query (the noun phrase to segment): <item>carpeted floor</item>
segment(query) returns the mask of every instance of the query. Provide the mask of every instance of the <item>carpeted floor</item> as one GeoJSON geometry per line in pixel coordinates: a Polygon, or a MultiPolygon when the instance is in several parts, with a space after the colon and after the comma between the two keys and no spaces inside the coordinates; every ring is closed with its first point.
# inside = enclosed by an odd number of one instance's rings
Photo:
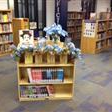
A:
{"type": "Polygon", "coordinates": [[[0,112],[112,112],[112,50],[111,50],[95,55],[84,55],[83,58],[83,62],[76,61],[76,75],[75,86],[74,90],[75,92],[73,100],[65,101],[48,101],[28,102],[19,102],[18,100],[17,83],[16,62],[13,61],[10,56],[8,56],[0,58],[0,112]]]}

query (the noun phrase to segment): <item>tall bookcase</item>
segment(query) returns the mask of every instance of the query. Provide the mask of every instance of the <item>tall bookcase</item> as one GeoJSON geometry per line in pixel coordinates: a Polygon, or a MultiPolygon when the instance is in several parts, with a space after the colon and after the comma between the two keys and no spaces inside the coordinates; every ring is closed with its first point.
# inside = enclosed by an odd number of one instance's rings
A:
{"type": "MultiPolygon", "coordinates": [[[[74,92],[74,77],[75,67],[74,63],[70,63],[70,62],[65,64],[63,63],[56,63],[52,64],[44,63],[44,62],[41,64],[36,64],[35,60],[35,55],[32,55],[33,59],[33,62],[30,64],[25,64],[25,61],[23,61],[27,58],[21,59],[23,60],[19,62],[17,66],[18,70],[18,88],[19,100],[22,101],[29,101],[46,100],[68,100],[73,98],[74,92]],[[47,74],[41,74],[44,79],[40,80],[42,81],[37,81],[32,83],[29,78],[30,78],[29,75],[30,73],[30,76],[32,73],[33,72],[28,73],[28,69],[34,69],[38,71],[38,73],[40,73],[39,70],[48,70],[52,71],[51,78],[49,78],[45,75],[47,74]],[[31,88],[44,87],[42,86],[47,87],[52,86],[54,92],[51,94],[42,96],[43,93],[42,92],[46,92],[45,91],[41,91],[41,95],[41,96],[36,97],[38,93],[39,94],[40,94],[39,92],[35,92],[35,95],[32,96],[32,91],[31,89],[25,92],[24,93],[25,88],[31,88]],[[57,80],[57,74],[53,72],[54,68],[55,70],[60,69],[62,69],[64,71],[63,78],[61,76],[61,81],[57,80]],[[28,95],[25,95],[26,94],[28,95]]],[[[37,75],[39,79],[39,76],[40,74],[37,75]]],[[[33,78],[35,76],[33,75],[32,75],[33,78]]],[[[44,58],[45,60],[45,55],[44,58]]]]}
{"type": "Polygon", "coordinates": [[[10,53],[11,51],[10,46],[13,42],[12,27],[12,11],[10,10],[0,10],[0,56],[6,55],[10,53]]]}
{"type": "Polygon", "coordinates": [[[78,12],[70,11],[69,13],[68,11],[68,16],[67,25],[67,29],[69,36],[74,40],[72,41],[80,40],[81,39],[82,25],[82,21],[84,18],[84,14],[85,16],[84,12],[78,12]]]}
{"type": "Polygon", "coordinates": [[[25,29],[29,29],[29,19],[27,18],[13,18],[13,30],[14,28],[13,33],[13,41],[15,45],[18,45],[19,41],[19,30],[25,29]]]}
{"type": "Polygon", "coordinates": [[[110,19],[106,20],[85,20],[84,19],[82,28],[83,32],[82,30],[81,45],[81,49],[83,53],[88,53],[93,54],[98,53],[102,51],[107,50],[107,49],[112,47],[112,20],[110,19]]]}

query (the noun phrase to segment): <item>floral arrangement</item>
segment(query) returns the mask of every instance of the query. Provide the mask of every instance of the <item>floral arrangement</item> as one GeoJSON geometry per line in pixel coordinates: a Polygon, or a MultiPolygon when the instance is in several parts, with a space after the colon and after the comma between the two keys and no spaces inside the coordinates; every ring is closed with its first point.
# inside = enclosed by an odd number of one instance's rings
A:
{"type": "Polygon", "coordinates": [[[58,40],[60,40],[60,36],[66,37],[67,35],[68,37],[68,33],[64,30],[62,29],[61,25],[58,24],[57,26],[55,22],[51,27],[45,27],[44,30],[46,32],[46,36],[48,36],[52,37],[53,41],[56,42],[58,40]]]}
{"type": "Polygon", "coordinates": [[[13,52],[12,52],[11,56],[12,56],[14,60],[19,61],[19,59],[20,59],[22,54],[26,51],[31,52],[33,52],[34,48],[32,45],[27,46],[22,44],[21,46],[20,44],[17,48],[15,45],[11,45],[11,48],[13,52]]]}
{"type": "Polygon", "coordinates": [[[61,37],[58,36],[62,36],[64,37],[68,36],[68,33],[64,30],[62,29],[61,25],[56,25],[55,23],[50,27],[45,27],[44,30],[46,32],[46,36],[52,36],[54,40],[52,43],[54,44],[52,44],[46,43],[51,40],[47,40],[46,38],[39,38],[39,39],[36,45],[32,46],[34,45],[29,45],[27,46],[23,44],[22,45],[18,45],[18,47],[17,47],[13,45],[10,47],[14,50],[13,51],[12,55],[15,61],[16,60],[18,61],[23,53],[26,51],[28,51],[34,53],[36,52],[41,53],[45,53],[49,52],[51,54],[59,54],[57,55],[66,54],[71,55],[72,58],[75,59],[73,58],[77,58],[81,59],[81,50],[75,47],[74,43],[71,42],[71,41],[63,43],[64,42],[59,42],[63,45],[61,45],[57,43],[54,42],[61,37]]]}
{"type": "Polygon", "coordinates": [[[68,43],[67,44],[68,48],[72,57],[73,58],[77,58],[81,59],[81,50],[75,47],[74,43],[70,42],[68,43]]]}

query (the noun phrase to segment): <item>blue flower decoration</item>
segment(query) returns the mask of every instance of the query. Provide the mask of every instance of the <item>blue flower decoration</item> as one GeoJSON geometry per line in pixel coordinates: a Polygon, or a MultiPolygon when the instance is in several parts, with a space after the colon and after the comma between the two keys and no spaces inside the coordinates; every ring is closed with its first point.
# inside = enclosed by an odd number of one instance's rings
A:
{"type": "Polygon", "coordinates": [[[58,24],[57,26],[55,22],[51,27],[45,27],[44,30],[45,31],[47,35],[51,35],[55,34],[63,36],[63,37],[68,36],[68,33],[64,30],[63,30],[61,25],[58,24]]]}

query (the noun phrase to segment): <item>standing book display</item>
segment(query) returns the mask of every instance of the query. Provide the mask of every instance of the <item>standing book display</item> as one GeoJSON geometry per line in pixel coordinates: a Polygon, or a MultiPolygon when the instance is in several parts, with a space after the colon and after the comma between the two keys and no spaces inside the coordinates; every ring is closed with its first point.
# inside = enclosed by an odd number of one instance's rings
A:
{"type": "MultiPolygon", "coordinates": [[[[17,66],[18,70],[18,86],[19,100],[22,101],[27,101],[46,100],[46,99],[53,100],[64,100],[71,99],[73,98],[74,90],[74,84],[75,66],[74,61],[70,60],[66,60],[63,64],[62,59],[57,61],[56,58],[52,58],[59,54],[60,58],[63,58],[62,54],[66,54],[66,58],[67,57],[72,55],[72,58],[77,55],[79,58],[80,56],[80,50],[74,47],[73,43],[69,42],[65,45],[65,43],[61,42],[53,42],[53,40],[48,40],[44,38],[43,40],[43,38],[39,40],[38,41],[36,44],[32,44],[24,46],[21,41],[21,43],[17,48],[14,46],[12,47],[14,50],[13,58],[15,59],[19,58],[19,61],[17,66]],[[31,63],[26,63],[25,61],[26,55],[25,57],[25,52],[26,50],[32,52],[33,62],[31,63]],[[23,56],[18,55],[14,55],[17,54],[17,53],[22,55],[23,56]],[[41,62],[40,59],[40,54],[41,56],[41,62]],[[51,59],[53,61],[48,61],[51,59]],[[72,54],[73,52],[74,54],[74,55],[72,54]],[[66,45],[66,49],[65,47],[66,45]],[[39,53],[39,57],[38,55],[39,53]],[[49,53],[49,57],[48,55],[49,53]]],[[[52,30],[52,27],[56,30],[62,26],[54,24],[51,28],[50,30],[52,30]]],[[[60,29],[62,33],[66,35],[66,33],[64,30],[60,29]]],[[[47,33],[48,35],[48,33],[45,27],[46,34],[47,33]]],[[[31,39],[30,35],[29,38],[31,39]]]]}
{"type": "Polygon", "coordinates": [[[98,53],[102,51],[107,50],[107,49],[112,47],[112,20],[110,19],[106,20],[85,20],[83,21],[83,25],[82,30],[83,30],[82,34],[81,43],[81,49],[83,53],[89,53],[93,54],[98,53]]]}

